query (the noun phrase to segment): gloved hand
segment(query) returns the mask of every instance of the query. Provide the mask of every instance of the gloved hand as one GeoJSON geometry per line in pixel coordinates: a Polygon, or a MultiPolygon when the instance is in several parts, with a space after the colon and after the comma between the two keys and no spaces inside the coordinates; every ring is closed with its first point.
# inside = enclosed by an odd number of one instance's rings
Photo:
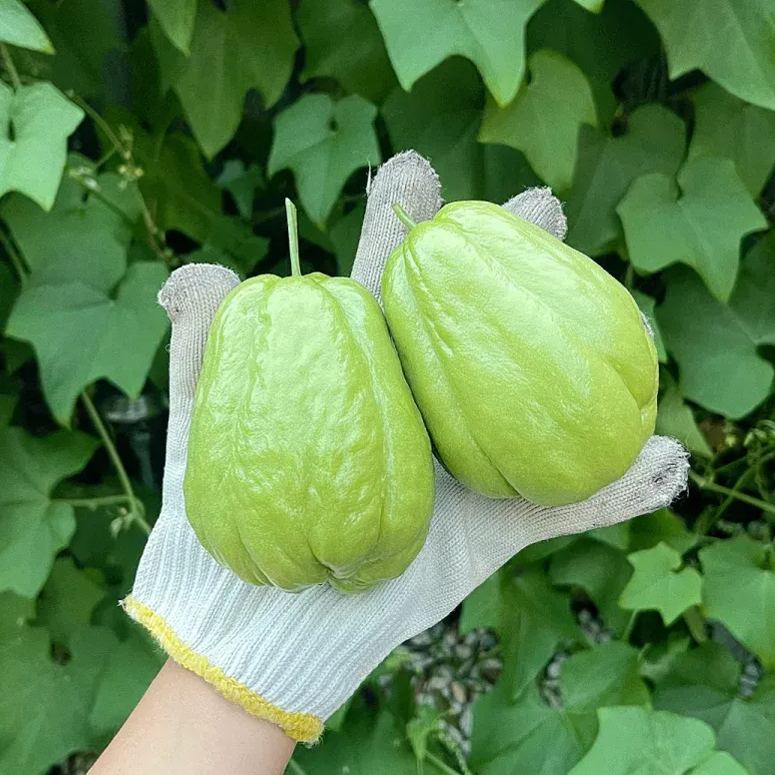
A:
{"type": "MultiPolygon", "coordinates": [[[[433,519],[425,546],[404,574],[365,593],[347,596],[323,585],[298,593],[248,585],[214,561],[198,542],[186,518],[182,487],[193,398],[207,332],[220,301],[239,279],[224,267],[193,264],[175,270],[158,296],[173,323],[170,356],[170,407],[162,511],[142,557],[132,593],[123,603],[127,613],[146,627],[174,660],[202,677],[250,713],[276,723],[297,741],[316,741],[326,720],[394,647],[443,618],[485,579],[522,548],[545,539],[613,524],[667,505],[686,486],[687,454],[675,440],[652,436],[627,474],[583,503],[554,508],[539,507],[522,499],[490,500],[464,488],[436,463],[436,495],[433,519]]],[[[416,222],[431,218],[441,205],[439,180],[429,164],[414,152],[405,152],[385,163],[369,186],[367,208],[352,276],[379,297],[380,278],[386,259],[403,237],[404,230],[390,206],[397,201],[416,222]]],[[[505,203],[505,208],[563,238],[566,224],[559,202],[547,189],[531,189],[505,203]]]]}

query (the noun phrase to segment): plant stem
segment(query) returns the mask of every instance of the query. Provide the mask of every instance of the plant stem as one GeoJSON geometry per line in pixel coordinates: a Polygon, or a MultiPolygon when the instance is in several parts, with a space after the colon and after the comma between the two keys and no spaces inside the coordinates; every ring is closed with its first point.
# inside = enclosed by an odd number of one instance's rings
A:
{"type": "Polygon", "coordinates": [[[753,506],[761,510],[775,515],[775,504],[769,503],[760,499],[710,481],[691,470],[689,470],[689,477],[699,488],[725,495],[753,506]]]}
{"type": "Polygon", "coordinates": [[[0,53],[2,56],[3,62],[12,82],[14,89],[19,89],[22,85],[21,81],[12,59],[9,49],[5,43],[0,43],[0,53]]]}
{"type": "Polygon", "coordinates": [[[307,775],[306,771],[292,758],[288,763],[288,770],[291,771],[291,770],[298,775],[307,775]]]}
{"type": "Polygon", "coordinates": [[[66,93],[72,102],[78,105],[100,128],[122,158],[127,159],[128,155],[128,151],[107,122],[91,105],[78,95],[71,90],[66,93]]]}
{"type": "Polygon", "coordinates": [[[97,431],[104,445],[113,464],[126,497],[130,504],[132,519],[146,534],[150,534],[150,527],[138,507],[139,502],[135,495],[127,473],[116,448],[97,410],[87,392],[85,390],[80,396],[92,423],[97,431]]]}
{"type": "Polygon", "coordinates": [[[708,640],[704,627],[704,620],[697,606],[692,606],[683,613],[684,620],[693,638],[700,644],[708,640]]]}
{"type": "Polygon", "coordinates": [[[632,611],[621,637],[622,642],[628,642],[630,636],[631,636],[634,625],[637,617],[638,611],[632,611]]]}
{"type": "Polygon", "coordinates": [[[394,212],[403,225],[407,227],[407,229],[413,229],[417,225],[406,212],[399,203],[395,203],[391,206],[394,212]]]}
{"type": "Polygon", "coordinates": [[[301,276],[298,236],[298,224],[296,207],[290,199],[286,198],[285,202],[290,258],[292,272],[292,276],[301,276]]]}
{"type": "Polygon", "coordinates": [[[27,280],[27,273],[21,256],[10,238],[6,235],[4,231],[0,229],[0,241],[8,254],[12,264],[18,276],[20,285],[24,286],[27,280]]]}
{"type": "Polygon", "coordinates": [[[430,752],[426,752],[425,759],[446,775],[461,775],[458,771],[448,766],[440,759],[430,752]]]}
{"type": "Polygon", "coordinates": [[[107,496],[102,496],[91,498],[56,498],[56,502],[62,503],[76,507],[92,508],[93,509],[100,506],[115,505],[130,502],[130,496],[124,493],[107,496]]]}

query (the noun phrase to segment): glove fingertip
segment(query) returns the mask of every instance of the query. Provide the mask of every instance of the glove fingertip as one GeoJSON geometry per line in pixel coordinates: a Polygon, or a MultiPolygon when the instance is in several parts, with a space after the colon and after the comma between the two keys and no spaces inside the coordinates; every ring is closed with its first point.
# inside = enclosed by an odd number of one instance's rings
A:
{"type": "Polygon", "coordinates": [[[567,233],[567,220],[560,200],[554,195],[549,187],[532,187],[513,197],[501,206],[509,212],[542,228],[560,240],[564,240],[567,233]]]}
{"type": "Polygon", "coordinates": [[[192,310],[200,310],[205,314],[212,315],[226,294],[239,283],[239,278],[231,269],[217,264],[191,263],[175,269],[170,275],[160,290],[157,297],[158,302],[165,310],[173,324],[182,313],[192,310]]]}

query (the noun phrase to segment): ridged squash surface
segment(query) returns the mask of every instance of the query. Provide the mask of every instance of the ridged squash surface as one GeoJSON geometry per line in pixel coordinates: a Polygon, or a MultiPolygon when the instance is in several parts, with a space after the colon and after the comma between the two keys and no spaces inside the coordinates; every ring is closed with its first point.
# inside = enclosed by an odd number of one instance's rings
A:
{"type": "Polygon", "coordinates": [[[283,278],[265,274],[242,283],[222,302],[210,330],[195,398],[184,487],[187,516],[201,543],[218,560],[246,581],[295,591],[325,581],[344,591],[355,591],[400,574],[417,554],[426,537],[433,503],[433,466],[429,439],[408,387],[378,303],[362,286],[348,279],[313,274],[283,278]]]}
{"type": "Polygon", "coordinates": [[[656,350],[635,301],[625,287],[590,259],[541,229],[488,202],[456,202],[443,207],[434,219],[416,225],[389,258],[381,285],[384,311],[406,375],[441,462],[455,477],[476,491],[495,498],[520,495],[539,504],[558,505],[582,500],[623,475],[654,430],[657,404],[658,370],[656,350]]]}

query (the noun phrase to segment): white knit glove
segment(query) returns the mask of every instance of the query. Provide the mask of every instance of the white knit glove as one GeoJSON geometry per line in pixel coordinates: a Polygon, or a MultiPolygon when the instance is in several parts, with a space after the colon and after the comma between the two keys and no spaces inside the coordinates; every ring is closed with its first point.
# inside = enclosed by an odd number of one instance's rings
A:
{"type": "MultiPolygon", "coordinates": [[[[519,498],[507,501],[487,499],[464,488],[437,464],[435,509],[426,545],[403,575],[361,594],[346,595],[321,585],[296,594],[247,584],[219,564],[201,547],[187,521],[182,488],[193,396],[208,327],[222,298],[239,280],[224,267],[191,264],[174,271],[158,297],[173,322],[170,356],[170,408],[162,511],[142,557],[132,594],[122,603],[130,615],[149,629],[172,658],[214,685],[226,697],[242,705],[248,712],[278,724],[290,737],[300,741],[316,741],[326,720],[395,646],[442,619],[494,571],[525,546],[553,537],[608,525],[666,506],[685,486],[688,465],[686,453],[675,440],[653,436],[627,474],[583,503],[555,508],[540,507],[519,498]]],[[[369,187],[367,209],[352,276],[377,295],[384,262],[405,233],[390,206],[397,201],[416,222],[431,218],[440,206],[439,182],[428,162],[409,151],[392,158],[380,170],[369,187]]],[[[559,203],[548,189],[532,189],[507,202],[506,208],[563,238],[566,222],[559,203]]]]}

